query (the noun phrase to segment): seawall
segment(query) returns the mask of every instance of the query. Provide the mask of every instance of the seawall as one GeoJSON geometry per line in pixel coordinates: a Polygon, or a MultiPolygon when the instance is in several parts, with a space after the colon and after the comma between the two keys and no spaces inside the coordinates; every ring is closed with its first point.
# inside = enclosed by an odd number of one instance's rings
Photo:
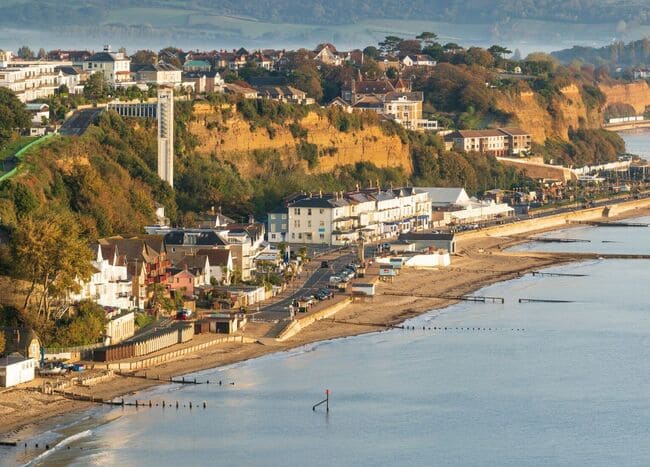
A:
{"type": "Polygon", "coordinates": [[[475,239],[486,236],[505,237],[526,234],[534,231],[550,229],[561,227],[575,221],[588,221],[606,217],[611,217],[615,215],[627,214],[627,212],[650,207],[650,198],[627,201],[613,204],[609,206],[585,209],[545,217],[533,218],[511,224],[499,225],[476,231],[457,233],[458,238],[461,242],[475,239]]]}
{"type": "Polygon", "coordinates": [[[352,303],[350,297],[345,297],[345,298],[334,304],[316,312],[311,313],[303,317],[295,319],[284,329],[276,339],[276,341],[283,342],[299,333],[302,330],[319,320],[329,318],[352,303]]]}

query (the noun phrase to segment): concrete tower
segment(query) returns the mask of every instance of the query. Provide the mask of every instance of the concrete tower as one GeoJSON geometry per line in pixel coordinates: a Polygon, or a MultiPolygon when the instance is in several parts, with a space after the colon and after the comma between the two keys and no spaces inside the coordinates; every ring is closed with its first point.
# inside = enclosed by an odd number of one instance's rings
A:
{"type": "Polygon", "coordinates": [[[158,174],[161,179],[168,182],[173,189],[174,159],[174,144],[173,140],[174,128],[174,101],[173,88],[161,86],[158,91],[158,103],[157,107],[158,127],[158,174]]]}

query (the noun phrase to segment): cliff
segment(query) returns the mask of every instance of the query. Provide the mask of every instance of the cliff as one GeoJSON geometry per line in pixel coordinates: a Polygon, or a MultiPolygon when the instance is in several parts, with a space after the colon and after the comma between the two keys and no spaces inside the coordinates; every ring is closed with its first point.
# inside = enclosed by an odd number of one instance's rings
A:
{"type": "Polygon", "coordinates": [[[618,103],[631,105],[636,111],[638,115],[642,115],[650,104],[650,87],[646,81],[636,81],[636,82],[624,84],[600,85],[600,89],[606,97],[608,105],[618,103]]]}
{"type": "Polygon", "coordinates": [[[302,164],[309,173],[326,173],[338,166],[353,164],[357,162],[370,162],[381,168],[392,167],[402,167],[407,174],[411,174],[413,169],[408,144],[403,143],[399,137],[386,135],[378,125],[366,125],[360,130],[341,131],[333,126],[327,117],[312,111],[297,122],[307,132],[303,137],[294,136],[287,123],[283,124],[271,123],[271,132],[265,127],[251,128],[251,123],[233,110],[228,118],[222,119],[212,105],[207,103],[196,103],[194,107],[194,117],[189,125],[189,132],[198,138],[197,154],[205,156],[214,155],[234,164],[241,173],[251,177],[264,168],[255,160],[255,151],[263,151],[276,150],[285,165],[302,164]],[[308,169],[307,162],[298,158],[297,149],[303,141],[315,145],[318,151],[318,162],[308,169]]]}
{"type": "Polygon", "coordinates": [[[523,129],[530,131],[534,142],[543,144],[547,138],[559,138],[568,141],[568,132],[570,127],[576,128],[600,128],[602,120],[602,115],[600,109],[590,109],[583,97],[580,88],[574,83],[563,87],[549,98],[544,98],[538,93],[529,90],[504,92],[497,95],[497,108],[513,116],[512,123],[518,125],[523,129]]]}

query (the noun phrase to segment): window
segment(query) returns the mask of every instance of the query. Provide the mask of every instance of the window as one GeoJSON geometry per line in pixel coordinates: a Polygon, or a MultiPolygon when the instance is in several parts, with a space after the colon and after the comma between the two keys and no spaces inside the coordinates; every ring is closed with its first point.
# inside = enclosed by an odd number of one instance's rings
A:
{"type": "Polygon", "coordinates": [[[307,212],[308,215],[312,215],[312,210],[310,209],[308,209],[307,212]]]}
{"type": "Polygon", "coordinates": [[[320,221],[319,224],[320,227],[324,227],[325,225],[324,221],[320,221]]]}
{"type": "Polygon", "coordinates": [[[312,223],[310,219],[307,223],[307,227],[312,227],[312,223]]]}
{"type": "Polygon", "coordinates": [[[319,213],[322,214],[324,214],[324,210],[325,211],[322,207],[320,210],[319,208],[319,213]]]}
{"type": "Polygon", "coordinates": [[[299,215],[300,215],[300,208],[295,208],[294,210],[294,214],[299,215]]]}
{"type": "Polygon", "coordinates": [[[300,220],[295,220],[294,223],[294,227],[296,228],[300,228],[300,220]]]}
{"type": "Polygon", "coordinates": [[[321,240],[324,240],[325,236],[324,234],[320,234],[319,236],[321,240]]]}

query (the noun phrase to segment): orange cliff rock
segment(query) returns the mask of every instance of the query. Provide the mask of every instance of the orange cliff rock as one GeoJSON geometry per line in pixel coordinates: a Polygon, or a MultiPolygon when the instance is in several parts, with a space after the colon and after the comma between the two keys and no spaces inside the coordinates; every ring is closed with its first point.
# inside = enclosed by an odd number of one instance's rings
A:
{"type": "Polygon", "coordinates": [[[638,115],[642,115],[650,104],[650,87],[646,81],[638,81],[633,83],[608,85],[601,84],[599,87],[607,99],[607,104],[621,103],[633,106],[638,115]]]}
{"type": "Polygon", "coordinates": [[[599,110],[589,110],[583,100],[580,90],[576,84],[570,84],[560,90],[562,96],[553,96],[549,107],[544,106],[538,95],[531,91],[512,92],[502,93],[497,96],[497,106],[500,110],[514,115],[513,123],[530,132],[535,143],[543,144],[547,138],[555,138],[568,139],[568,131],[570,127],[577,128],[581,127],[598,128],[602,121],[599,110]]]}
{"type": "MultiPolygon", "coordinates": [[[[287,125],[273,125],[274,135],[270,136],[266,128],[261,127],[251,131],[249,123],[236,114],[228,118],[224,124],[218,124],[218,115],[209,103],[197,103],[194,107],[194,118],[189,126],[189,131],[198,138],[197,152],[202,155],[214,154],[235,164],[242,174],[254,176],[260,169],[250,155],[256,150],[277,150],[285,164],[301,163],[306,165],[306,161],[297,161],[296,148],[302,140],[293,136],[287,125]]],[[[317,145],[320,155],[317,166],[311,171],[315,173],[329,172],[336,166],[353,164],[357,162],[370,162],[379,167],[402,167],[407,174],[411,174],[413,169],[408,144],[404,144],[398,136],[387,136],[379,127],[368,125],[362,130],[343,132],[332,126],[327,118],[311,112],[299,123],[307,132],[306,142],[317,145]]]]}

